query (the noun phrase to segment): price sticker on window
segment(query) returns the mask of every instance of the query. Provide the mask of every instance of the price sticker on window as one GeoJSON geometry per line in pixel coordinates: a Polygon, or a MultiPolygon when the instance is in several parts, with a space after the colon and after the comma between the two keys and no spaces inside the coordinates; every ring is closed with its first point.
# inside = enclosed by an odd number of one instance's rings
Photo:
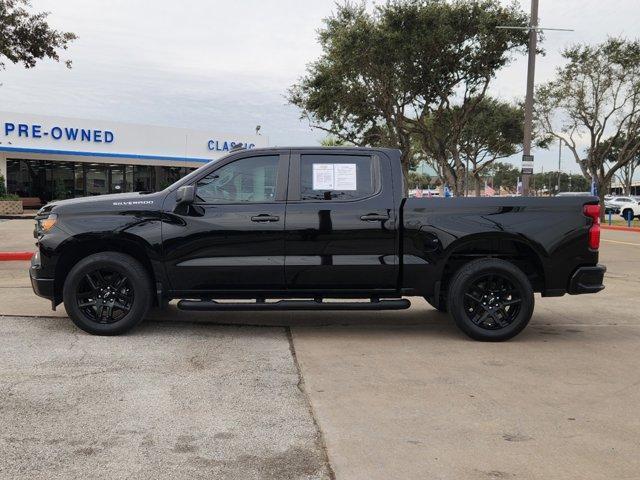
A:
{"type": "Polygon", "coordinates": [[[357,190],[357,173],[356,164],[337,164],[313,163],[313,190],[319,190],[324,191],[328,190],[351,191],[357,190]]]}

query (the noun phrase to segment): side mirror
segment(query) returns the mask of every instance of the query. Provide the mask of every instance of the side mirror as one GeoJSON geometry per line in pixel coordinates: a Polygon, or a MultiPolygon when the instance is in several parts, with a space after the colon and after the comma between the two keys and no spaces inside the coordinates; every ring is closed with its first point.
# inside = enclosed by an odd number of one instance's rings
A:
{"type": "Polygon", "coordinates": [[[193,185],[184,185],[186,186],[179,187],[176,192],[176,201],[178,205],[188,205],[194,203],[196,195],[196,187],[193,185]]]}

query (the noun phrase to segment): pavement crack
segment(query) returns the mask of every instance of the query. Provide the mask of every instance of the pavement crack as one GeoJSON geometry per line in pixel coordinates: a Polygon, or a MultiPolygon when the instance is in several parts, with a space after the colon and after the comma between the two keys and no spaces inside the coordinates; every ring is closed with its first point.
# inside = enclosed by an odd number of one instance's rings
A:
{"type": "Polygon", "coordinates": [[[318,435],[318,445],[324,456],[325,464],[326,464],[330,480],[337,480],[331,463],[323,432],[321,428],[312,405],[311,400],[306,390],[304,379],[300,365],[297,356],[293,339],[292,332],[290,327],[285,327],[286,334],[289,345],[289,349],[297,372],[298,378],[297,387],[302,394],[306,402],[308,410],[318,435]]]}

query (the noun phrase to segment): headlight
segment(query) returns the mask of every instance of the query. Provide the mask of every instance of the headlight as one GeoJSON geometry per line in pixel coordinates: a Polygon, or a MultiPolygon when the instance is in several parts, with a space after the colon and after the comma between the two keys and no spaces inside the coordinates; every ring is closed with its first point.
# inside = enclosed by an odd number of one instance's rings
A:
{"type": "Polygon", "coordinates": [[[43,233],[47,233],[48,232],[56,225],[57,221],[58,215],[54,213],[50,213],[47,218],[40,220],[39,219],[40,224],[40,228],[43,233]]]}

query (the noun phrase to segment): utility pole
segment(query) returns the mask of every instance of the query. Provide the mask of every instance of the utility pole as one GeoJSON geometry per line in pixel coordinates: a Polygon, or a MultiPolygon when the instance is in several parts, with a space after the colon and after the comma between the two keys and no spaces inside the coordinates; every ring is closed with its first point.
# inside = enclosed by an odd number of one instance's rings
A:
{"type": "Polygon", "coordinates": [[[523,190],[523,196],[529,196],[529,188],[530,178],[533,173],[533,157],[531,153],[533,102],[536,52],[537,46],[538,8],[538,0],[531,0],[531,7],[529,33],[529,47],[528,56],[527,79],[525,103],[523,151],[522,162],[523,190]]]}
{"type": "Polygon", "coordinates": [[[529,189],[530,179],[533,173],[533,162],[534,158],[531,154],[532,130],[533,108],[533,103],[537,41],[538,32],[544,30],[573,31],[569,29],[543,28],[538,27],[538,0],[531,0],[530,20],[528,27],[498,26],[499,29],[509,29],[528,30],[529,34],[528,57],[527,78],[525,104],[522,167],[522,195],[525,196],[529,195],[529,189]]]}
{"type": "Polygon", "coordinates": [[[557,189],[557,193],[561,192],[560,191],[561,181],[561,158],[562,144],[563,140],[559,138],[559,144],[558,165],[558,176],[557,189]]]}

